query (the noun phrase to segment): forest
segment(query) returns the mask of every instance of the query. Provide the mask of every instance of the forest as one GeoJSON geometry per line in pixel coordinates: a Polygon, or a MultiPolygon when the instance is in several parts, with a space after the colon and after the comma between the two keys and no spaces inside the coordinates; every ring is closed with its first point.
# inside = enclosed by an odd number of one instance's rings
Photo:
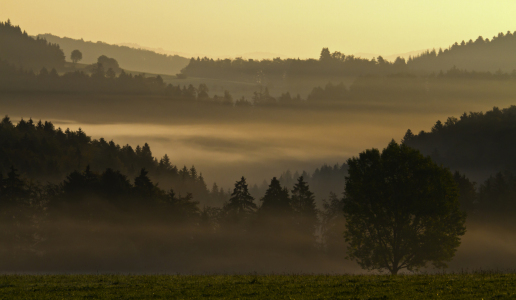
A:
{"type": "Polygon", "coordinates": [[[485,72],[512,72],[516,67],[516,61],[512,54],[516,46],[516,33],[507,32],[506,34],[500,33],[490,40],[479,36],[475,41],[457,42],[445,49],[429,50],[406,59],[399,57],[392,63],[379,56],[370,60],[345,54],[338,51],[331,53],[328,48],[323,48],[318,60],[312,59],[303,60],[299,59],[280,59],[256,61],[238,58],[233,60],[228,59],[192,58],[189,64],[181,72],[187,76],[227,78],[253,81],[257,79],[268,78],[272,81],[288,78],[307,77],[320,77],[333,78],[347,76],[357,76],[369,74],[380,75],[385,75],[401,73],[428,74],[455,68],[485,72]]]}
{"type": "Polygon", "coordinates": [[[99,56],[104,55],[116,58],[124,69],[134,71],[138,71],[143,73],[162,74],[174,75],[188,64],[189,59],[176,55],[169,55],[161,54],[148,50],[142,49],[138,49],[126,46],[113,45],[98,41],[98,42],[79,40],[63,37],[63,38],[50,34],[41,34],[36,37],[42,39],[54,44],[58,44],[64,53],[70,53],[76,49],[80,50],[83,54],[82,62],[88,64],[94,64],[99,56]]]}
{"type": "MultiPolygon", "coordinates": [[[[249,188],[245,177],[241,177],[230,191],[218,190],[216,184],[209,192],[201,174],[197,175],[196,167],[179,169],[170,162],[166,155],[158,161],[152,154],[147,144],[134,150],[128,145],[121,147],[104,139],[94,140],[81,131],[55,129],[51,122],[21,121],[14,125],[6,116],[0,124],[2,168],[0,187],[4,232],[1,240],[8,241],[2,250],[4,257],[12,257],[2,268],[20,267],[21,260],[33,263],[42,268],[50,267],[44,262],[65,255],[83,255],[94,264],[99,263],[94,251],[103,251],[126,244],[131,246],[116,262],[102,263],[102,268],[114,268],[136,258],[147,263],[151,271],[172,256],[182,255],[184,265],[173,266],[186,271],[187,261],[191,268],[207,268],[203,263],[195,260],[200,256],[215,260],[223,259],[231,251],[244,251],[237,257],[245,261],[249,255],[263,255],[257,261],[268,260],[268,255],[277,256],[284,268],[295,269],[296,260],[312,256],[318,264],[324,261],[344,261],[343,252],[344,240],[339,237],[344,228],[342,189],[330,191],[318,206],[313,191],[326,191],[336,187],[331,183],[342,183],[348,166],[324,166],[311,175],[286,172],[279,179],[275,177],[268,181],[263,195],[256,187],[249,188]],[[71,235],[81,236],[81,240],[97,245],[95,250],[71,250],[71,235]],[[136,230],[140,226],[159,228],[151,237],[145,237],[151,232],[136,230]],[[292,261],[284,261],[293,251],[297,252],[292,261]],[[97,224],[98,228],[92,232],[86,224],[97,224]],[[106,229],[113,227],[123,226],[123,231],[106,229]],[[204,243],[211,244],[209,252],[205,252],[204,243]],[[74,226],[62,226],[73,220],[74,226]],[[231,239],[231,246],[227,246],[227,239],[231,239]],[[171,232],[166,228],[179,230],[171,232]]],[[[516,177],[507,171],[492,176],[478,186],[464,175],[456,171],[453,177],[458,188],[461,209],[469,214],[469,222],[513,226],[514,203],[512,196],[516,190],[516,177]]],[[[78,265],[73,261],[65,261],[54,266],[59,270],[78,265]]],[[[263,271],[275,269],[274,265],[264,264],[263,271]]],[[[406,134],[404,144],[416,139],[406,134]]],[[[234,270],[250,270],[242,264],[234,270]]]]}
{"type": "MultiPolygon", "coordinates": [[[[92,263],[101,269],[119,267],[123,264],[130,268],[135,267],[129,261],[136,259],[152,271],[166,261],[179,271],[193,271],[210,267],[198,259],[203,256],[207,259],[222,259],[233,251],[245,251],[238,259],[247,260],[250,251],[259,255],[283,257],[293,250],[300,251],[297,260],[306,255],[315,255],[324,248],[337,253],[334,240],[318,241],[315,232],[320,225],[314,195],[301,175],[290,191],[275,178],[271,180],[259,206],[250,193],[244,177],[237,181],[231,194],[225,199],[223,191],[217,192],[216,187],[208,194],[201,175],[197,176],[195,168],[179,170],[171,166],[166,157],[159,162],[153,161],[147,144],[134,152],[128,146],[120,150],[111,142],[110,158],[117,161],[124,156],[133,155],[131,162],[147,163],[163,185],[153,182],[145,168],[139,170],[133,180],[118,170],[108,167],[100,172],[93,171],[89,164],[83,170],[75,170],[67,174],[64,180],[43,184],[30,177],[22,177],[13,164],[0,179],[0,199],[2,215],[2,255],[10,258],[2,262],[2,269],[21,268],[30,261],[31,268],[52,268],[58,272],[82,264],[92,263]],[[101,251],[110,258],[110,247],[116,248],[118,258],[100,266],[96,252],[101,251]],[[81,241],[94,246],[73,250],[74,245],[81,241]],[[64,256],[69,258],[51,266],[47,263],[64,256]],[[98,230],[91,231],[87,224],[97,224],[98,230]],[[77,255],[83,256],[80,262],[71,259],[77,255]],[[124,244],[128,246],[127,251],[118,248],[124,244]],[[198,199],[203,199],[204,205],[200,206],[198,199]],[[161,189],[168,184],[174,188],[161,189]],[[72,236],[81,237],[74,242],[72,236]],[[184,189],[192,192],[180,193],[184,189]],[[260,248],[268,250],[260,253],[260,248]],[[205,197],[210,197],[211,203],[205,197]]],[[[8,118],[2,122],[2,141],[11,141],[25,126],[24,140],[38,149],[53,147],[58,158],[52,167],[59,168],[58,161],[66,162],[68,157],[83,153],[85,163],[90,151],[95,152],[108,144],[92,140],[83,133],[55,130],[46,122],[47,128],[22,121],[15,127],[9,125],[8,118]],[[39,135],[43,144],[34,144],[26,137],[39,135]],[[62,153],[59,149],[77,149],[74,154],[62,153]],[[85,148],[82,153],[78,146],[85,148]]],[[[338,235],[340,199],[332,193],[329,200],[324,202],[324,220],[325,235],[338,235]]],[[[20,160],[45,151],[22,152],[15,147],[23,145],[17,141],[4,147],[1,157],[10,161],[20,160]],[[12,144],[12,152],[6,153],[12,144]]],[[[25,174],[33,173],[38,166],[25,164],[25,174]]],[[[102,167],[109,165],[109,161],[103,161],[102,167]]],[[[46,156],[38,158],[44,164],[46,156]]],[[[274,265],[264,265],[265,271],[274,265]]],[[[292,266],[290,261],[285,267],[292,266]]]]}
{"type": "MultiPolygon", "coordinates": [[[[345,257],[349,243],[343,238],[347,220],[343,212],[351,193],[345,193],[352,158],[364,149],[384,147],[389,140],[400,138],[401,146],[420,151],[454,177],[448,189],[456,193],[461,213],[467,214],[465,244],[485,241],[485,232],[497,227],[513,228],[516,163],[511,161],[513,128],[516,108],[508,105],[516,94],[516,66],[512,53],[516,39],[511,32],[488,39],[457,43],[444,50],[427,51],[406,60],[401,57],[391,62],[380,57],[370,60],[322,49],[319,59],[288,59],[260,60],[193,58],[174,79],[164,71],[172,57],[143,53],[157,59],[146,66],[157,73],[145,75],[141,65],[130,71],[128,48],[74,41],[92,48],[83,50],[88,65],[67,62],[62,47],[39,36],[34,38],[7,21],[0,26],[0,55],[0,107],[5,115],[0,124],[0,173],[1,239],[2,270],[60,272],[82,270],[159,272],[165,269],[180,273],[235,272],[360,272],[360,266],[345,257]],[[406,128],[427,128],[444,115],[450,116],[444,123],[438,120],[430,130],[414,133],[406,128]],[[465,110],[476,111],[454,117],[465,110]]],[[[451,265],[454,271],[482,255],[472,247],[462,247],[451,265]]],[[[497,253],[488,263],[498,266],[508,258],[506,248],[488,249],[497,253]]]]}
{"type": "Polygon", "coordinates": [[[0,27],[0,41],[9,45],[0,56],[0,91],[14,93],[74,93],[128,95],[159,95],[172,100],[195,101],[244,107],[277,105],[288,106],[307,106],[328,103],[335,105],[360,102],[411,103],[428,103],[438,101],[473,101],[487,97],[512,98],[516,93],[513,82],[516,78],[515,68],[506,63],[501,67],[494,69],[473,64],[478,61],[493,66],[500,65],[477,56],[508,60],[507,51],[516,44],[512,33],[500,34],[490,41],[479,38],[474,42],[455,44],[443,51],[431,51],[409,58],[407,62],[400,58],[392,63],[381,58],[369,60],[347,56],[339,52],[330,53],[327,48],[323,49],[318,60],[234,60],[192,59],[181,73],[187,77],[175,85],[160,75],[147,76],[143,73],[128,72],[118,67],[119,57],[110,58],[115,64],[108,63],[106,53],[99,56],[96,62],[83,69],[63,69],[65,56],[59,45],[48,43],[45,39],[33,38],[8,21],[0,27]],[[212,78],[253,82],[243,90],[221,89],[222,95],[212,94],[220,87],[202,82],[195,84],[187,79],[190,75],[206,79],[212,78]],[[301,78],[306,76],[316,78],[307,85],[301,78]],[[351,82],[347,81],[350,76],[356,78],[351,82]],[[420,67],[431,64],[432,68],[420,67]]]}

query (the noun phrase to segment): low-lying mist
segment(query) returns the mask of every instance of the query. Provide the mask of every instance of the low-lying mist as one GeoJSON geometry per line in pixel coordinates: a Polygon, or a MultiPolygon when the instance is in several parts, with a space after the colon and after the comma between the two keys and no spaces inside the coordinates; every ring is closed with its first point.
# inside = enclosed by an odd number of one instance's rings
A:
{"type": "MultiPolygon", "coordinates": [[[[256,222],[248,228],[223,226],[215,227],[205,220],[198,223],[180,223],[153,217],[151,213],[136,215],[106,213],[87,218],[53,217],[43,223],[29,225],[2,222],[0,253],[3,257],[0,266],[3,273],[120,273],[226,274],[251,273],[263,274],[278,273],[331,273],[362,274],[370,272],[360,268],[356,263],[346,259],[346,245],[342,236],[332,240],[322,241],[320,237],[315,241],[294,230],[285,218],[266,224],[256,222]]],[[[452,272],[487,270],[497,270],[502,271],[516,268],[515,256],[516,242],[509,230],[469,222],[467,226],[468,230],[456,255],[445,271],[452,272]]],[[[420,272],[443,272],[430,266],[420,272]]]]}
{"type": "Polygon", "coordinates": [[[19,95],[2,95],[2,105],[13,119],[27,118],[50,120],[57,126],[74,130],[81,128],[94,138],[112,140],[121,145],[129,144],[134,147],[148,142],[155,157],[160,157],[167,153],[173,163],[179,166],[195,166],[203,175],[209,186],[213,182],[227,189],[242,175],[246,176],[251,184],[260,183],[280,174],[287,169],[310,172],[324,163],[340,163],[366,149],[374,147],[382,148],[393,138],[399,141],[409,127],[414,132],[430,129],[437,119],[444,120],[450,116],[458,116],[465,111],[488,110],[494,105],[505,106],[507,101],[471,103],[449,103],[445,102],[429,103],[350,103],[337,106],[293,107],[248,107],[242,108],[170,101],[157,97],[132,96],[70,95],[41,95],[34,97],[19,95]]]}
{"type": "MultiPolygon", "coordinates": [[[[142,208],[126,211],[117,211],[103,205],[94,207],[74,206],[71,210],[56,212],[36,222],[2,222],[0,253],[4,259],[0,262],[0,269],[5,273],[41,272],[46,273],[60,272],[79,273],[114,272],[143,273],[153,273],[157,272],[187,274],[236,273],[300,273],[361,272],[359,267],[354,263],[344,259],[345,253],[328,254],[323,245],[309,235],[302,234],[293,227],[287,216],[264,220],[259,217],[241,224],[231,224],[202,218],[180,222],[172,216],[168,218],[155,210],[142,208]]],[[[342,244],[342,240],[332,244],[342,244]]]]}

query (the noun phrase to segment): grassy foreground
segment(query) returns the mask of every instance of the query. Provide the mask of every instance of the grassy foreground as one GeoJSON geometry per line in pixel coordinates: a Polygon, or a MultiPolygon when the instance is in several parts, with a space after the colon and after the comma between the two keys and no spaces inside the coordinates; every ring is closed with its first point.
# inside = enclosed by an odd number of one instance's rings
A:
{"type": "Polygon", "coordinates": [[[509,299],[516,298],[516,274],[478,273],[474,274],[430,275],[403,275],[397,276],[377,275],[301,275],[227,276],[223,275],[203,276],[161,275],[5,275],[0,276],[0,299],[192,299],[201,298],[224,299],[389,299],[509,299]]]}

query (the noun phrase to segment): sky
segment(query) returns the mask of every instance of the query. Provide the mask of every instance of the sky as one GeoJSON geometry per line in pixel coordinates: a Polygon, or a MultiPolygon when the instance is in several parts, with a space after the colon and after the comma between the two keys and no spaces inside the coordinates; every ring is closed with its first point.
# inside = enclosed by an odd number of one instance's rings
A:
{"type": "Polygon", "coordinates": [[[474,39],[480,35],[489,38],[498,33],[516,30],[516,1],[510,0],[451,0],[296,0],[123,0],[0,0],[0,21],[10,20],[31,35],[50,33],[58,36],[117,44],[134,43],[147,47],[160,48],[193,56],[200,54],[212,57],[232,57],[248,53],[263,52],[298,58],[317,57],[323,47],[329,47],[331,51],[339,51],[346,54],[368,53],[389,55],[449,46],[457,41],[474,39]]]}

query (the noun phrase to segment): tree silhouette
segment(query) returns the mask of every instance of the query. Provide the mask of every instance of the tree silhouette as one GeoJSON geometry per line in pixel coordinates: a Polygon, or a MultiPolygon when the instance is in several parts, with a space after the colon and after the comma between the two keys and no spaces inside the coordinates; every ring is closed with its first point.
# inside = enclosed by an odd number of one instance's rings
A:
{"type": "Polygon", "coordinates": [[[294,211],[295,215],[296,224],[302,234],[308,235],[313,237],[314,235],[318,220],[314,194],[309,190],[308,184],[304,181],[303,176],[300,176],[292,191],[291,202],[292,207],[294,211]]]}
{"type": "Polygon", "coordinates": [[[224,206],[224,210],[230,222],[237,223],[242,219],[255,212],[257,208],[256,204],[254,202],[254,198],[250,195],[246,181],[245,177],[242,176],[241,180],[235,183],[235,187],[231,196],[228,203],[224,206]]]}
{"type": "Polygon", "coordinates": [[[0,189],[0,200],[2,200],[2,204],[9,204],[13,205],[18,203],[28,196],[28,191],[26,190],[24,182],[20,179],[20,175],[18,174],[18,170],[11,166],[10,170],[7,174],[6,178],[1,180],[0,189]]]}
{"type": "Polygon", "coordinates": [[[187,193],[186,197],[176,196],[173,190],[170,190],[166,196],[165,201],[168,206],[167,213],[172,217],[178,221],[196,221],[201,214],[201,212],[198,206],[199,202],[193,201],[193,197],[191,193],[187,193]]]}
{"type": "Polygon", "coordinates": [[[134,188],[136,195],[138,195],[142,201],[146,201],[153,200],[156,191],[156,187],[152,182],[148,176],[148,173],[143,167],[140,172],[139,176],[136,177],[134,181],[134,188]]]}
{"type": "Polygon", "coordinates": [[[319,60],[322,61],[327,61],[331,59],[331,55],[329,49],[330,48],[323,48],[320,54],[320,56],[319,60]]]}
{"type": "Polygon", "coordinates": [[[450,171],[437,165],[428,157],[424,157],[418,151],[392,141],[381,153],[376,149],[367,150],[356,157],[348,159],[349,173],[346,179],[344,207],[347,228],[344,235],[348,244],[348,257],[355,260],[364,268],[372,270],[388,269],[393,274],[397,274],[400,269],[417,270],[430,262],[436,267],[446,267],[445,261],[450,261],[460,243],[460,236],[465,233],[465,214],[460,211],[456,184],[450,171]]]}
{"type": "Polygon", "coordinates": [[[261,200],[263,202],[260,208],[260,212],[263,214],[277,215],[282,214],[287,214],[292,212],[292,209],[290,205],[290,199],[288,190],[286,188],[282,188],[279,181],[274,176],[264,196],[261,200]]]}
{"type": "Polygon", "coordinates": [[[327,253],[331,255],[342,255],[342,249],[345,248],[345,242],[342,238],[342,234],[345,229],[345,221],[343,209],[343,200],[338,198],[336,194],[330,191],[328,200],[323,200],[323,210],[321,213],[321,233],[323,240],[323,246],[327,253]]]}
{"type": "Polygon", "coordinates": [[[80,51],[76,49],[71,52],[71,59],[73,62],[75,64],[81,60],[82,60],[83,57],[81,52],[80,51]]]}

